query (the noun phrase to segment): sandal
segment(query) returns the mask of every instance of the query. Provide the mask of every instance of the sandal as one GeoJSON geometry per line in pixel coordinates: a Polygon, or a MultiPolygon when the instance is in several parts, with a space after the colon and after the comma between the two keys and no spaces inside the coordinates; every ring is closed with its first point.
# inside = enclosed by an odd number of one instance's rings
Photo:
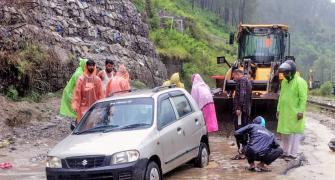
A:
{"type": "Polygon", "coordinates": [[[254,169],[258,172],[271,172],[271,169],[264,167],[257,167],[254,169]]]}
{"type": "Polygon", "coordinates": [[[242,160],[247,158],[245,156],[243,157],[240,156],[242,155],[238,154],[236,155],[230,159],[233,160],[242,160]]]}
{"type": "Polygon", "coordinates": [[[248,167],[247,169],[252,172],[256,172],[256,168],[254,167],[248,167]]]}

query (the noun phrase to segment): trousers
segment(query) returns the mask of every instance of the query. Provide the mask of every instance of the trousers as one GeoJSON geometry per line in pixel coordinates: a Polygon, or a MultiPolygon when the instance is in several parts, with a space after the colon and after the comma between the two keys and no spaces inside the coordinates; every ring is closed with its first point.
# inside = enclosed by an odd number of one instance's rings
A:
{"type": "Polygon", "coordinates": [[[247,150],[246,154],[247,160],[248,158],[248,163],[251,164],[255,162],[253,161],[259,161],[264,163],[268,165],[275,161],[277,158],[283,154],[283,150],[279,147],[275,148],[271,148],[269,151],[269,152],[262,156],[260,156],[252,151],[251,150],[247,150]]]}
{"type": "Polygon", "coordinates": [[[282,145],[284,153],[284,155],[296,157],[298,153],[300,143],[302,135],[303,134],[282,134],[282,145]]]}

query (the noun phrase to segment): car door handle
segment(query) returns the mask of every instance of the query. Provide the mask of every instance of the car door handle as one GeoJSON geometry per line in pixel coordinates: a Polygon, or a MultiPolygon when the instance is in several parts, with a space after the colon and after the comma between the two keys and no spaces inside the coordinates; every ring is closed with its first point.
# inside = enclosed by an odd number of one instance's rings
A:
{"type": "Polygon", "coordinates": [[[183,129],[179,127],[177,129],[178,133],[179,132],[183,129]]]}

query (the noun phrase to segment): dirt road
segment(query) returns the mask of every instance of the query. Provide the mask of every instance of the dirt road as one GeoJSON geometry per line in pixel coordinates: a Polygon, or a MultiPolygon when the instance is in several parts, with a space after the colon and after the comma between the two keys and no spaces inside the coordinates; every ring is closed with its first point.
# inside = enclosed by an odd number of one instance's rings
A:
{"type": "MultiPolygon", "coordinates": [[[[302,143],[301,149],[309,161],[309,164],[292,170],[285,176],[281,174],[288,165],[284,160],[280,159],[271,165],[272,172],[268,173],[252,173],[245,169],[248,167],[246,160],[236,161],[231,161],[230,158],[236,151],[236,147],[231,145],[235,141],[231,138],[227,138],[220,136],[211,136],[210,139],[211,154],[209,166],[203,169],[193,168],[192,165],[184,165],[171,172],[164,176],[164,179],[172,180],[177,179],[214,179],[258,179],[296,179],[300,180],[311,179],[335,179],[335,154],[328,149],[327,144],[330,139],[335,136],[333,131],[328,127],[332,127],[335,122],[333,118],[317,113],[307,113],[307,119],[305,137],[302,143]]],[[[13,165],[13,168],[8,170],[0,170],[0,180],[31,179],[45,179],[45,174],[44,170],[45,164],[45,157],[48,150],[69,133],[68,129],[68,122],[57,115],[53,115],[49,122],[42,122],[29,124],[29,126],[17,128],[15,142],[8,146],[0,149],[0,162],[10,161],[13,165]],[[43,131],[42,135],[38,133],[42,127],[43,131]]]]}

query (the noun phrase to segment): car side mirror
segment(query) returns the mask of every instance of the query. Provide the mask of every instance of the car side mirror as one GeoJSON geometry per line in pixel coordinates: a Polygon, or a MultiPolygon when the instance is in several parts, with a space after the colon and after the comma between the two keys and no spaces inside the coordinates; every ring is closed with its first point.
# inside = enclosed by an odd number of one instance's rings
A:
{"type": "Polygon", "coordinates": [[[232,45],[234,44],[234,32],[231,32],[229,35],[229,44],[232,45]]]}
{"type": "Polygon", "coordinates": [[[217,57],[217,64],[227,64],[230,69],[231,66],[227,60],[226,61],[225,56],[219,56],[221,57],[217,57]]]}

